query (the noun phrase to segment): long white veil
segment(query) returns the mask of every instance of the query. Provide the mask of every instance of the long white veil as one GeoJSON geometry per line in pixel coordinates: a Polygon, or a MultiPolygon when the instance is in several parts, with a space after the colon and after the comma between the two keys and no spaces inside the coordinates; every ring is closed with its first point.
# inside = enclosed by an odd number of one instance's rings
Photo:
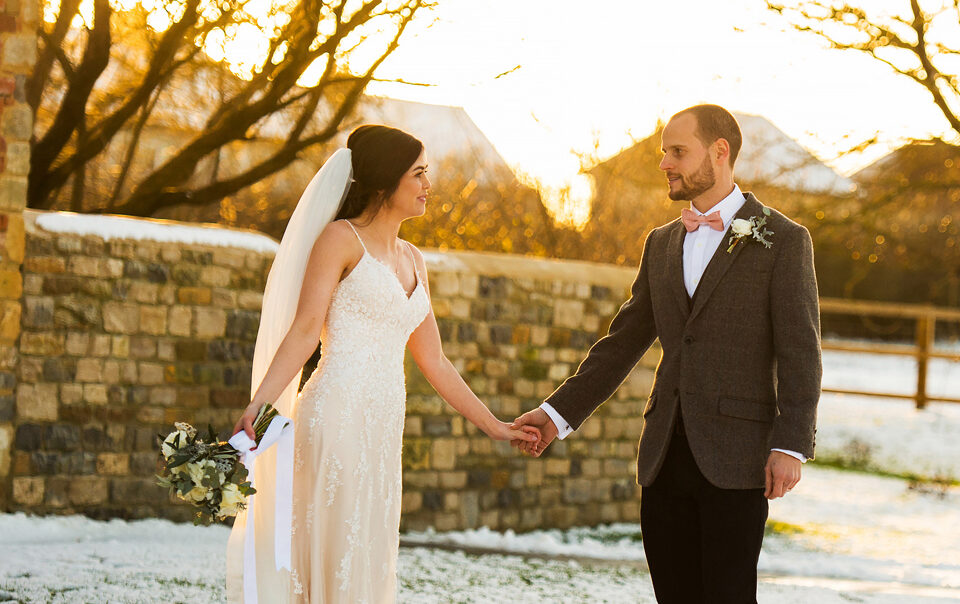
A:
{"type": "MultiPolygon", "coordinates": [[[[352,158],[350,149],[338,149],[324,164],[305,189],[288,223],[268,276],[263,297],[261,315],[252,368],[251,397],[256,392],[291,325],[296,312],[308,257],[318,235],[334,219],[348,192],[352,176],[352,158]]],[[[247,538],[255,541],[256,592],[261,602],[278,603],[290,601],[290,571],[280,568],[282,559],[289,560],[290,534],[289,512],[291,505],[288,481],[283,478],[292,476],[293,455],[273,446],[255,458],[255,504],[253,508],[253,535],[247,535],[247,511],[241,512],[235,520],[227,548],[227,600],[232,603],[257,604],[252,594],[244,594],[244,575],[250,571],[244,568],[244,543],[247,538]]],[[[293,417],[301,375],[299,371],[272,405],[285,417],[293,417]]]]}

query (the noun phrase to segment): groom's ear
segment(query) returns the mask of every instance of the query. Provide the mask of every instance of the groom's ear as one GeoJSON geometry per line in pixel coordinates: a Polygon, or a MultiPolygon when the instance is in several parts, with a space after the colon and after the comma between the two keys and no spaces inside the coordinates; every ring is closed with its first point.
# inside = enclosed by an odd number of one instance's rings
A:
{"type": "Polygon", "coordinates": [[[730,153],[730,144],[726,139],[721,137],[716,140],[713,145],[713,149],[717,163],[729,163],[730,153]]]}

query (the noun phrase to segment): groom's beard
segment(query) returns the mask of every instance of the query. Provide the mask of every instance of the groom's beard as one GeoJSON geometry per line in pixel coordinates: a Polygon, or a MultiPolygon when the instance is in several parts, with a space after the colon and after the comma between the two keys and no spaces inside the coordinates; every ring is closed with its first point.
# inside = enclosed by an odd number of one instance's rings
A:
{"type": "Polygon", "coordinates": [[[688,177],[680,175],[681,188],[669,191],[668,195],[671,200],[678,201],[688,201],[693,199],[705,192],[714,186],[716,181],[715,174],[708,157],[705,157],[701,165],[696,172],[688,177]]]}

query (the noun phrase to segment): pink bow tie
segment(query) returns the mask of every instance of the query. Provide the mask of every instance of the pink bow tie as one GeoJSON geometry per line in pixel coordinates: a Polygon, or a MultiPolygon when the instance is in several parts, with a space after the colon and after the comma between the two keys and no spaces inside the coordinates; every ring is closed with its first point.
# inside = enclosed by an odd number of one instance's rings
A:
{"type": "Polygon", "coordinates": [[[681,211],[681,221],[688,232],[696,231],[702,225],[707,225],[714,230],[723,231],[723,221],[718,210],[708,215],[700,215],[690,209],[684,208],[681,211]]]}

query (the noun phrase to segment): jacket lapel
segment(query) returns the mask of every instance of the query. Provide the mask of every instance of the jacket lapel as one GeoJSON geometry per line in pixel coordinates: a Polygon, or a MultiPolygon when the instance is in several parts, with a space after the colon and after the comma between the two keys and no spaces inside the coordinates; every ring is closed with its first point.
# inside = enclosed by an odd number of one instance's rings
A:
{"type": "Polygon", "coordinates": [[[666,257],[668,264],[666,277],[675,298],[685,317],[690,311],[689,297],[685,288],[683,270],[683,247],[686,231],[681,221],[677,220],[670,233],[667,243],[666,257]]]}
{"type": "MultiPolygon", "coordinates": [[[[731,267],[743,248],[749,242],[740,242],[730,254],[727,251],[732,230],[728,228],[705,270],[694,296],[694,302],[688,318],[688,322],[695,318],[705,305],[707,301],[727,271],[731,267]]],[[[746,219],[752,216],[759,216],[762,211],[762,206],[751,193],[745,193],[746,201],[733,219],[746,219]]]]}

